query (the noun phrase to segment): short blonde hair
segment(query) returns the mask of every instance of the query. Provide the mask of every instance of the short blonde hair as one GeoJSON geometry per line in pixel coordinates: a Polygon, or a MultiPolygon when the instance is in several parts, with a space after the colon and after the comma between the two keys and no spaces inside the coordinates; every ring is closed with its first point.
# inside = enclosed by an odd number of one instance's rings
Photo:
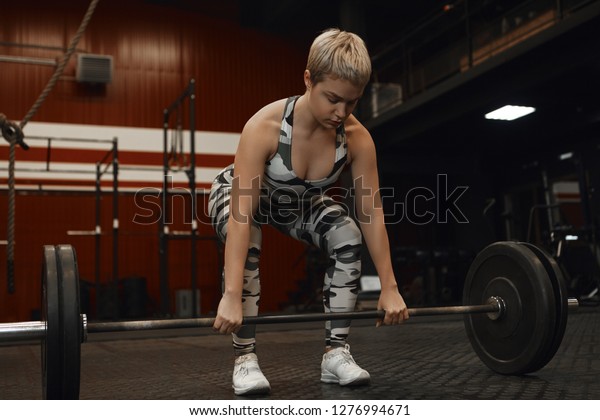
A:
{"type": "Polygon", "coordinates": [[[327,76],[347,80],[363,89],[369,81],[371,73],[371,60],[365,42],[356,34],[333,28],[326,30],[316,37],[310,48],[306,69],[310,72],[311,83],[316,84],[320,82],[327,76]]]}

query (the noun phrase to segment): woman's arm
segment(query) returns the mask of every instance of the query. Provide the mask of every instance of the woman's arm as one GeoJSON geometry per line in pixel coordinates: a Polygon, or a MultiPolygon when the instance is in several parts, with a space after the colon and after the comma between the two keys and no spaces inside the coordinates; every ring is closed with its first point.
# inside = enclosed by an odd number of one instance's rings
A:
{"type": "Polygon", "coordinates": [[[381,282],[381,291],[378,308],[385,310],[386,314],[383,324],[395,324],[408,318],[408,311],[405,303],[399,292],[392,267],[388,236],[386,230],[380,194],[375,145],[370,135],[366,129],[357,123],[352,132],[352,137],[349,141],[349,150],[351,158],[351,168],[355,191],[355,202],[358,218],[365,241],[381,282]]]}
{"type": "Polygon", "coordinates": [[[252,219],[258,207],[261,183],[265,164],[272,152],[272,144],[269,140],[269,120],[253,118],[246,125],[241,135],[234,163],[234,176],[230,200],[230,212],[227,227],[227,236],[225,245],[224,266],[224,286],[223,295],[219,304],[213,329],[223,334],[235,332],[240,328],[242,320],[242,297],[244,266],[246,262],[252,219]]]}

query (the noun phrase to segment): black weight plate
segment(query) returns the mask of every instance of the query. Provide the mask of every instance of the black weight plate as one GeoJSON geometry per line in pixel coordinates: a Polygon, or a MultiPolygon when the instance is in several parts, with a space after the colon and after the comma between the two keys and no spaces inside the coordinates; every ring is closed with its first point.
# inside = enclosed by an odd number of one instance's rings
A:
{"type": "Polygon", "coordinates": [[[80,382],[81,348],[81,326],[78,267],[74,249],[69,245],[58,245],[56,249],[58,263],[59,291],[61,315],[62,354],[63,358],[62,369],[63,382],[61,399],[79,399],[80,382]]]}
{"type": "Polygon", "coordinates": [[[42,391],[44,399],[60,399],[62,394],[62,363],[61,342],[62,340],[60,326],[60,303],[58,287],[58,277],[56,255],[54,246],[44,246],[43,251],[42,280],[42,319],[46,324],[46,333],[45,337],[41,342],[42,372],[42,391]]]}
{"type": "Polygon", "coordinates": [[[555,298],[556,320],[554,331],[554,336],[551,345],[547,350],[547,354],[542,358],[541,357],[538,364],[535,368],[535,371],[541,369],[553,358],[561,344],[566,328],[568,317],[568,304],[567,289],[562,270],[554,258],[545,251],[529,243],[520,243],[527,247],[535,253],[543,264],[548,273],[550,279],[552,283],[555,298]]]}
{"type": "Polygon", "coordinates": [[[485,303],[490,296],[500,296],[506,304],[505,313],[498,320],[493,320],[486,314],[465,314],[465,325],[467,334],[475,352],[490,369],[502,374],[512,375],[530,373],[539,363],[539,359],[547,354],[554,336],[556,313],[553,288],[547,272],[539,258],[528,248],[513,242],[498,242],[488,246],[477,255],[470,268],[466,278],[463,299],[464,305],[477,305],[485,303]]]}

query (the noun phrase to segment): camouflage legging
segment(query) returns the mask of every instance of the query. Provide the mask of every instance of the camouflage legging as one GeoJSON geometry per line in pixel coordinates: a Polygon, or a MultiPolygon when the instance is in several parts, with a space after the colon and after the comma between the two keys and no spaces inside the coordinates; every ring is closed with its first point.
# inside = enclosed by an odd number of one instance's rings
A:
{"type": "MultiPolygon", "coordinates": [[[[292,213],[286,210],[284,218],[274,214],[263,199],[256,216],[251,228],[249,248],[245,266],[242,299],[244,316],[257,316],[260,294],[259,262],[262,242],[261,224],[268,223],[287,235],[311,245],[317,246],[329,256],[330,264],[326,271],[323,289],[324,312],[341,312],[354,310],[357,296],[361,265],[360,254],[362,237],[359,229],[344,207],[325,195],[312,195],[306,210],[292,213]]],[[[230,183],[221,176],[214,181],[210,194],[208,206],[212,224],[221,241],[225,242],[229,212],[230,183]]],[[[336,347],[345,345],[350,326],[350,320],[325,321],[326,346],[336,347]]],[[[233,337],[233,345],[237,354],[255,351],[255,325],[245,325],[233,337]]]]}

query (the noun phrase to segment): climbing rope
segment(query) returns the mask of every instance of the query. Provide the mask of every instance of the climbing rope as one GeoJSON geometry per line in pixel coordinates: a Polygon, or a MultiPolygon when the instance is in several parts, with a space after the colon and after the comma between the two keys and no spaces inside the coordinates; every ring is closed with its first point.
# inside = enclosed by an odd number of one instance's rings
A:
{"type": "Polygon", "coordinates": [[[29,148],[24,141],[23,128],[33,117],[54,87],[75,50],[91,18],[96,7],[100,0],[92,0],[81,23],[64,56],[56,68],[52,76],[32,107],[18,125],[8,120],[4,114],[0,114],[0,130],[3,136],[9,143],[8,191],[8,207],[7,248],[7,270],[8,292],[11,294],[15,292],[14,274],[14,245],[15,223],[15,178],[14,174],[15,168],[16,145],[19,144],[25,151],[29,148]]]}
{"type": "Polygon", "coordinates": [[[84,17],[64,56],[44,89],[29,111],[20,123],[21,130],[28,123],[37,111],[53,88],[61,75],[75,50],[93,14],[96,7],[100,0],[92,0],[84,17]]]}

